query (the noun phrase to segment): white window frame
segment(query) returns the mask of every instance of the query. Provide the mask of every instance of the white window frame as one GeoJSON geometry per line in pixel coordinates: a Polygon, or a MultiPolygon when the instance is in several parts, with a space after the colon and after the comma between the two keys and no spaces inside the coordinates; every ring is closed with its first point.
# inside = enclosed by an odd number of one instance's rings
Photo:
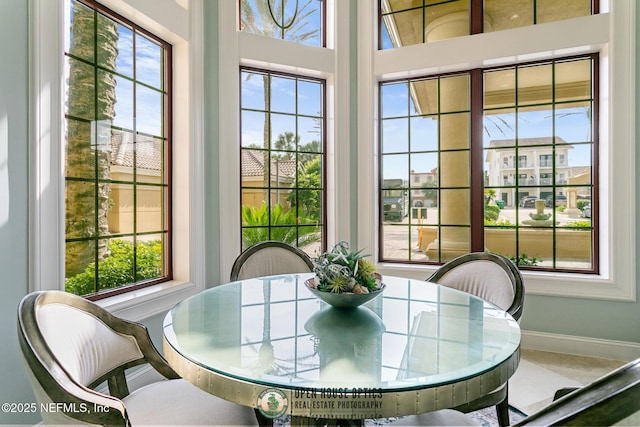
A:
{"type": "Polygon", "coordinates": [[[350,136],[351,132],[350,107],[350,2],[339,0],[326,0],[326,33],[327,47],[316,47],[239,31],[237,1],[226,0],[218,3],[218,21],[219,39],[225,41],[219,45],[219,99],[225,102],[220,104],[219,124],[219,189],[238,189],[234,191],[221,191],[219,202],[220,238],[220,283],[227,282],[234,260],[241,253],[240,194],[240,155],[239,136],[240,92],[239,71],[241,65],[325,79],[326,83],[326,138],[325,157],[327,164],[326,189],[327,201],[326,212],[327,242],[328,246],[339,240],[350,240],[350,222],[343,219],[350,218],[350,186],[343,184],[351,181],[350,162],[350,136]]]}
{"type": "MultiPolygon", "coordinates": [[[[600,275],[547,272],[523,272],[528,293],[533,294],[607,300],[636,301],[635,260],[635,123],[636,5],[633,0],[616,0],[609,3],[603,0],[600,14],[555,22],[381,51],[377,50],[377,19],[376,2],[358,2],[358,77],[358,154],[361,161],[358,176],[358,212],[377,212],[377,145],[377,85],[379,81],[545,59],[598,51],[600,55],[600,177],[600,275]]],[[[377,232],[377,218],[373,215],[358,215],[358,243],[373,253],[380,241],[377,232]]],[[[377,268],[382,273],[419,278],[426,278],[436,267],[380,263],[377,268]]]]}
{"type": "MultiPolygon", "coordinates": [[[[100,0],[102,4],[160,37],[173,45],[173,82],[174,104],[174,125],[173,136],[174,146],[180,148],[173,151],[173,280],[100,300],[99,304],[120,317],[139,321],[165,312],[178,302],[205,288],[204,237],[200,231],[204,229],[203,148],[203,7],[202,0],[177,3],[173,0],[100,0]]],[[[29,176],[33,178],[30,184],[30,264],[29,268],[30,290],[64,290],[64,244],[65,240],[64,203],[65,194],[64,173],[64,49],[66,0],[33,0],[30,4],[30,32],[33,36],[30,43],[30,153],[29,176]]]]}

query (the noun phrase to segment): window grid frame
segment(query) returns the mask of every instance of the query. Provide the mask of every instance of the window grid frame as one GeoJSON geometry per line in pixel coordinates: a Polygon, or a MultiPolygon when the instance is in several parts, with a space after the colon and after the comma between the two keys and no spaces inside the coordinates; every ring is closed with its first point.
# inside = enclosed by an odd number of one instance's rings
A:
{"type": "MultiPolygon", "coordinates": [[[[549,103],[525,104],[524,108],[539,105],[551,105],[552,109],[553,130],[552,144],[541,144],[553,148],[552,162],[554,171],[551,185],[545,186],[553,188],[554,195],[558,178],[555,174],[557,158],[555,138],[556,105],[590,101],[591,106],[590,125],[591,141],[584,141],[576,144],[584,146],[590,145],[591,165],[591,181],[590,186],[592,210],[591,227],[591,268],[583,268],[557,267],[556,253],[557,229],[566,229],[566,226],[553,226],[553,267],[517,265],[522,270],[600,275],[599,256],[599,155],[599,53],[587,53],[585,54],[541,60],[445,73],[424,75],[408,78],[391,79],[378,82],[378,92],[382,94],[382,86],[405,81],[407,85],[413,82],[430,79],[439,79],[451,76],[468,74],[470,78],[469,92],[470,96],[470,145],[468,149],[470,162],[470,217],[469,221],[470,237],[470,252],[485,251],[485,229],[498,227],[484,226],[484,173],[483,162],[485,150],[483,132],[483,119],[485,111],[513,108],[516,114],[515,118],[514,163],[514,176],[518,177],[519,169],[518,119],[517,114],[519,109],[517,72],[514,88],[515,96],[513,107],[500,106],[486,109],[484,105],[484,73],[502,69],[513,69],[550,64],[553,70],[552,81],[552,97],[549,103]],[[591,84],[589,98],[556,102],[555,64],[587,59],[591,61],[590,74],[591,84]]],[[[409,259],[402,260],[384,257],[384,213],[382,200],[383,182],[383,175],[379,173],[378,183],[379,207],[378,231],[380,238],[378,258],[381,262],[393,264],[442,265],[445,261],[411,260],[411,235],[412,223],[398,225],[409,229],[409,259]]],[[[381,95],[378,110],[379,117],[378,166],[379,170],[383,170],[383,122],[391,118],[383,116],[383,101],[381,95]]],[[[516,254],[520,254],[519,241],[519,230],[524,226],[518,223],[519,219],[518,199],[515,203],[516,211],[516,224],[512,227],[515,231],[516,254]]],[[[411,95],[408,98],[407,118],[434,115],[441,116],[440,107],[441,93],[438,88],[438,113],[416,115],[411,113],[411,95]]],[[[440,233],[442,227],[440,203],[441,175],[439,170],[437,179],[438,185],[438,214],[437,227],[440,233]]],[[[520,187],[517,178],[512,186],[499,185],[486,187],[491,188],[514,188],[517,194],[520,187]]],[[[407,136],[409,150],[407,155],[413,154],[410,147],[411,129],[409,125],[407,136]]],[[[438,126],[438,166],[440,163],[440,126],[438,126]]],[[[409,174],[408,186],[402,189],[409,191],[413,189],[409,174]]],[[[438,248],[438,258],[442,259],[441,244],[438,248]]],[[[562,187],[580,187],[585,185],[573,184],[562,187]]],[[[556,218],[555,208],[552,208],[552,219],[556,218]]],[[[543,188],[539,183],[530,188],[543,188]]]]}
{"type": "MultiPolygon", "coordinates": [[[[245,189],[261,190],[267,194],[267,204],[269,208],[269,225],[247,226],[240,221],[239,237],[241,250],[247,249],[243,243],[244,230],[267,228],[270,240],[272,229],[296,227],[296,247],[298,247],[299,237],[299,229],[307,227],[320,227],[320,251],[325,252],[327,244],[327,158],[326,150],[327,146],[327,101],[326,97],[327,85],[326,79],[299,74],[276,71],[265,68],[246,66],[240,65],[239,70],[239,77],[240,85],[239,89],[240,97],[239,107],[240,111],[239,120],[239,166],[238,187],[240,191],[239,210],[241,218],[243,204],[242,195],[245,189]],[[296,125],[295,134],[298,135],[298,117],[317,119],[322,121],[321,127],[320,152],[310,152],[298,150],[297,143],[294,152],[297,160],[299,154],[308,154],[320,156],[322,177],[319,188],[312,188],[298,187],[299,167],[295,167],[295,187],[289,187],[296,190],[321,191],[320,204],[320,217],[317,224],[301,224],[298,222],[300,205],[295,206],[297,224],[277,225],[271,224],[272,191],[280,187],[272,187],[270,182],[268,187],[248,186],[242,184],[242,151],[252,151],[267,152],[271,160],[271,152],[278,151],[271,148],[273,139],[271,121],[271,115],[275,111],[271,110],[271,95],[266,102],[270,104],[264,106],[265,110],[257,110],[253,108],[244,108],[242,104],[242,76],[244,72],[253,73],[268,77],[270,87],[272,77],[280,77],[296,80],[296,102],[295,113],[276,112],[276,113],[296,118],[296,125]],[[243,146],[242,136],[243,124],[242,115],[244,111],[264,113],[268,122],[270,147],[266,150],[262,148],[251,148],[243,146]],[[318,117],[299,113],[298,81],[314,82],[320,84],[321,107],[322,111],[318,117]]],[[[269,164],[267,173],[271,176],[271,164],[269,164]]]]}
{"type": "Polygon", "coordinates": [[[64,183],[81,182],[93,184],[96,191],[94,202],[94,233],[86,237],[69,238],[65,236],[65,243],[94,241],[93,250],[94,288],[92,293],[81,295],[88,300],[95,301],[173,280],[172,217],[172,126],[173,104],[172,65],[172,47],[170,43],[150,32],[134,22],[93,0],[70,0],[70,4],[75,1],[81,6],[91,9],[93,13],[93,56],[91,60],[79,57],[63,48],[63,57],[80,62],[93,68],[94,85],[93,92],[93,120],[75,116],[64,111],[64,121],[72,120],[96,125],[91,131],[92,135],[96,135],[98,123],[102,120],[97,120],[98,102],[98,73],[105,72],[124,79],[132,83],[132,98],[133,129],[128,129],[110,124],[109,131],[131,132],[134,148],[139,135],[147,136],[161,141],[160,172],[160,183],[138,182],[136,150],[133,148],[132,181],[105,179],[99,178],[98,157],[97,152],[93,154],[94,162],[94,177],[88,178],[67,176],[65,170],[64,183]],[[128,233],[110,233],[103,235],[98,234],[98,186],[107,184],[120,184],[132,186],[133,231],[128,233]],[[129,237],[133,239],[132,275],[134,282],[113,288],[100,289],[99,267],[100,263],[98,247],[102,239],[106,241],[122,237],[129,237]],[[100,63],[98,56],[98,29],[100,25],[100,18],[109,20],[130,30],[133,42],[132,49],[132,76],[128,76],[106,67],[100,63]],[[138,236],[160,235],[163,249],[162,258],[162,277],[140,281],[136,280],[138,260],[136,246],[138,236]],[[161,135],[153,135],[138,131],[136,122],[137,86],[142,86],[158,93],[162,99],[160,109],[162,118],[161,135]],[[152,231],[141,232],[137,231],[137,189],[140,185],[144,187],[154,187],[161,188],[161,229],[152,231]],[[161,48],[159,88],[137,79],[136,38],[141,35],[149,39],[161,48]]]}

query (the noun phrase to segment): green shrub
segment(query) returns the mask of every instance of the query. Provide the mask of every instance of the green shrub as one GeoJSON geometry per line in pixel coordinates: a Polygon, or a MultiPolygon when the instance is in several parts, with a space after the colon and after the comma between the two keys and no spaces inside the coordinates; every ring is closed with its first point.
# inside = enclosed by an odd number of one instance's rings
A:
{"type": "Polygon", "coordinates": [[[565,224],[565,227],[572,228],[582,228],[591,229],[591,221],[587,220],[578,220],[580,221],[575,221],[569,222],[565,224]]]}
{"type": "Polygon", "coordinates": [[[247,248],[257,243],[268,240],[275,240],[280,241],[301,247],[320,240],[320,236],[315,226],[316,222],[313,219],[301,217],[297,217],[294,209],[285,210],[280,204],[276,205],[270,210],[268,204],[264,203],[259,207],[255,207],[248,205],[242,206],[242,237],[243,247],[247,248]],[[307,227],[301,227],[304,225],[310,225],[307,227]]]}
{"type": "Polygon", "coordinates": [[[513,227],[516,225],[512,223],[511,223],[509,219],[502,219],[498,221],[490,220],[485,217],[484,224],[486,226],[508,227],[513,227]]]}
{"type": "Polygon", "coordinates": [[[509,259],[517,265],[520,266],[535,266],[540,262],[543,260],[535,257],[531,257],[530,259],[527,254],[523,252],[517,258],[514,256],[510,256],[509,259]]]}
{"type": "Polygon", "coordinates": [[[500,213],[500,209],[498,206],[494,205],[486,205],[484,208],[484,216],[485,220],[496,221],[497,221],[498,218],[500,213]]]}
{"type": "Polygon", "coordinates": [[[567,206],[563,204],[564,205],[560,205],[556,207],[556,210],[559,212],[564,212],[567,208],[567,206]]]}
{"type": "MultiPolygon", "coordinates": [[[[98,291],[115,288],[136,282],[148,280],[161,277],[163,273],[162,246],[162,240],[157,240],[146,242],[137,241],[136,248],[137,259],[135,278],[133,273],[134,265],[134,248],[132,240],[113,239],[108,243],[109,256],[98,262],[98,273],[99,287],[98,291]]],[[[95,263],[91,263],[83,272],[65,280],[65,290],[76,295],[85,295],[95,292],[95,263]]]]}

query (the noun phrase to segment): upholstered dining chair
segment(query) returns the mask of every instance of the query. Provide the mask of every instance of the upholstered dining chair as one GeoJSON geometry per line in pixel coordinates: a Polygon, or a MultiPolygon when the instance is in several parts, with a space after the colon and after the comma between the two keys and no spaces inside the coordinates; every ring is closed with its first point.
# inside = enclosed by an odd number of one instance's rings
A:
{"type": "Polygon", "coordinates": [[[99,306],[83,298],[60,291],[42,291],[29,294],[21,301],[18,311],[18,335],[28,374],[39,404],[56,404],[56,411],[42,411],[43,424],[119,425],[123,426],[140,425],[236,424],[258,425],[253,409],[232,403],[202,391],[184,380],[170,367],[154,347],[144,326],[115,317],[99,306]],[[126,369],[147,363],[165,378],[134,390],[129,390],[125,373],[126,369]],[[108,394],[97,390],[106,389],[108,385],[108,394]]]}
{"type": "MultiPolygon", "coordinates": [[[[555,393],[562,396],[545,407],[517,422],[514,426],[636,426],[640,426],[640,359],[636,359],[594,381],[587,385],[573,390],[569,393],[555,393]]],[[[470,416],[454,411],[442,412],[437,418],[443,426],[465,425],[474,421],[470,416]]],[[[391,426],[402,425],[422,426],[427,425],[435,419],[432,413],[424,413],[416,416],[404,417],[390,424],[391,426]]]]}
{"type": "Polygon", "coordinates": [[[640,359],[636,359],[588,384],[562,396],[547,406],[535,413],[518,422],[515,426],[548,426],[552,425],[573,426],[609,426],[613,425],[634,426],[640,426],[640,359]]]}
{"type": "MultiPolygon", "coordinates": [[[[490,302],[508,312],[515,320],[519,320],[522,314],[524,297],[524,287],[522,275],[513,262],[504,256],[487,252],[476,252],[460,256],[446,263],[426,280],[463,291],[479,297],[486,301],[490,302]]],[[[495,405],[500,426],[509,426],[508,397],[508,382],[501,387],[479,399],[456,408],[458,410],[466,413],[495,405]]]]}
{"type": "Polygon", "coordinates": [[[298,248],[289,244],[279,241],[265,241],[256,244],[248,248],[239,255],[233,264],[230,277],[231,281],[279,274],[313,272],[313,264],[310,258],[305,252],[298,248]]]}

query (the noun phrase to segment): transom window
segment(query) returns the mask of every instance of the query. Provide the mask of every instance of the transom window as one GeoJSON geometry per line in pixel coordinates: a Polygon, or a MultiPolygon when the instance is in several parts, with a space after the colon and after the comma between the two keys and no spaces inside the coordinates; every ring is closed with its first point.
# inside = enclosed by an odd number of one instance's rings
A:
{"type": "Polygon", "coordinates": [[[73,0],[70,4],[65,51],[67,85],[66,89],[65,212],[66,235],[65,244],[65,287],[67,291],[95,299],[171,279],[170,177],[171,134],[170,105],[171,46],[167,43],[96,3],[73,0]]]}
{"type": "Polygon", "coordinates": [[[500,0],[380,0],[379,6],[380,18],[380,49],[384,49],[430,42],[484,32],[490,32],[574,18],[598,13],[599,0],[571,0],[567,1],[549,0],[532,0],[524,1],[500,0]]]}
{"type": "Polygon", "coordinates": [[[264,240],[278,240],[298,246],[312,256],[316,256],[326,244],[325,211],[326,200],[325,187],[325,80],[316,79],[249,68],[241,68],[241,195],[242,250],[264,240]]]}
{"type": "Polygon", "coordinates": [[[240,13],[240,30],[246,32],[295,42],[318,47],[324,47],[326,43],[325,38],[325,0],[238,0],[240,13]]]}
{"type": "Polygon", "coordinates": [[[598,106],[593,87],[597,81],[598,55],[584,56],[445,75],[381,83],[380,169],[382,173],[380,214],[382,243],[380,258],[385,261],[440,263],[467,252],[487,250],[509,256],[522,267],[549,270],[598,272],[597,217],[597,139],[593,129],[598,106]]]}

